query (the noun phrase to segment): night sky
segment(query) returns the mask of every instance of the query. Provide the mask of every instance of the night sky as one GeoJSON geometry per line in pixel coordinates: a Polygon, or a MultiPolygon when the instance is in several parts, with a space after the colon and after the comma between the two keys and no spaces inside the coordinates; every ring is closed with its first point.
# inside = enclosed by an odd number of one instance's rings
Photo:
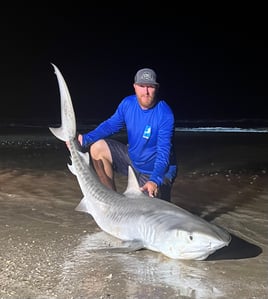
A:
{"type": "Polygon", "coordinates": [[[121,13],[117,10],[97,11],[93,9],[68,7],[63,10],[50,7],[32,11],[16,9],[2,10],[1,25],[1,87],[0,91],[1,103],[0,120],[13,119],[30,123],[39,120],[57,120],[60,114],[58,86],[51,63],[55,64],[61,71],[68,85],[76,113],[77,119],[104,119],[112,114],[123,97],[133,93],[133,78],[138,68],[149,67],[156,71],[160,85],[160,94],[171,106],[177,120],[262,118],[267,119],[267,46],[266,19],[256,16],[187,16],[181,16],[174,11],[147,14],[141,9],[121,13]]]}

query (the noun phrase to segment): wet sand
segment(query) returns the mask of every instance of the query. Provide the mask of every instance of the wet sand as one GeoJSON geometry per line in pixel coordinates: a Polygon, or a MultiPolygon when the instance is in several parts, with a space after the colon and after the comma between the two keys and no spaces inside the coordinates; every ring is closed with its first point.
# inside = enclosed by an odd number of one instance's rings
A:
{"type": "MultiPolygon", "coordinates": [[[[21,130],[13,129],[0,133],[0,283],[0,298],[33,298],[37,299],[50,298],[176,298],[254,298],[263,299],[268,297],[268,222],[267,218],[268,204],[268,134],[226,133],[177,133],[176,142],[179,164],[179,173],[172,192],[172,202],[198,215],[227,229],[232,235],[232,240],[229,246],[219,250],[204,261],[184,261],[172,260],[149,250],[126,253],[115,252],[108,249],[120,245],[119,241],[101,231],[97,226],[91,216],[74,210],[81,199],[82,194],[75,177],[71,174],[66,165],[69,160],[69,154],[62,142],[58,140],[47,130],[21,130]],[[101,247],[108,250],[98,251],[101,247]]],[[[118,193],[124,191],[127,179],[117,176],[118,193]]]]}

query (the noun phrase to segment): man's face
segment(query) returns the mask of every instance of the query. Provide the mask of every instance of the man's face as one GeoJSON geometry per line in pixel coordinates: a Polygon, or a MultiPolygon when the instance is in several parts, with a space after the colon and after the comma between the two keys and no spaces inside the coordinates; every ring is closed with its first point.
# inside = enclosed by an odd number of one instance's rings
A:
{"type": "Polygon", "coordinates": [[[148,85],[134,84],[135,93],[136,93],[139,103],[142,109],[146,110],[154,106],[155,102],[155,97],[157,89],[157,86],[153,85],[148,85]]]}

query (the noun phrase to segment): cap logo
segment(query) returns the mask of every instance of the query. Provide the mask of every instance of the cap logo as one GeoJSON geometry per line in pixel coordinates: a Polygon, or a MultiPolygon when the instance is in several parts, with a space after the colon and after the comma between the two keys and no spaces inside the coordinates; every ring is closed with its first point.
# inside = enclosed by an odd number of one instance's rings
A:
{"type": "Polygon", "coordinates": [[[149,72],[144,72],[141,77],[142,80],[151,81],[153,81],[154,80],[152,74],[149,72]]]}

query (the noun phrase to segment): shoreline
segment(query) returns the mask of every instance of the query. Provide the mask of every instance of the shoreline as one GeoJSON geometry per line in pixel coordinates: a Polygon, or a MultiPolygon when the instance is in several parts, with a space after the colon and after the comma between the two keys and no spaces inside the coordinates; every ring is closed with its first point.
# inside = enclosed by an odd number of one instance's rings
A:
{"type": "MultiPolygon", "coordinates": [[[[190,172],[195,172],[199,169],[205,169],[207,173],[221,171],[228,171],[232,169],[238,172],[253,171],[258,171],[266,174],[268,170],[268,135],[260,133],[221,132],[176,132],[174,140],[179,169],[179,174],[190,172]]],[[[45,152],[48,156],[52,152],[62,151],[61,153],[64,158],[68,158],[69,154],[66,148],[65,143],[55,137],[48,129],[30,128],[17,130],[12,127],[7,130],[0,133],[0,151],[5,154],[6,158],[12,157],[14,151],[21,150],[20,155],[22,155],[28,151],[40,151],[45,152]]],[[[111,137],[117,139],[126,143],[126,134],[116,134],[111,137]]]]}

